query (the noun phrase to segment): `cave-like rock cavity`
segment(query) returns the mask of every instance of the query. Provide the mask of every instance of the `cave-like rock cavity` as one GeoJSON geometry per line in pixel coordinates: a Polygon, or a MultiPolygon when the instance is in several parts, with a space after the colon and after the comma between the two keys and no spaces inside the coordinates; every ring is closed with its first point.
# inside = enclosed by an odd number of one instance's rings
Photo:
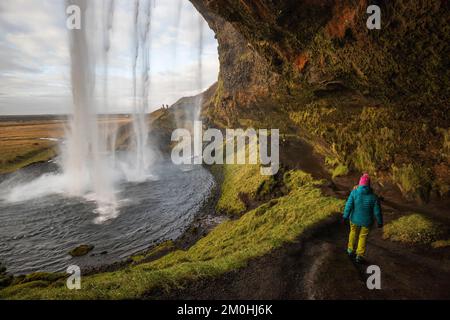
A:
{"type": "Polygon", "coordinates": [[[427,200],[431,196],[448,196],[450,181],[449,157],[450,71],[449,61],[450,47],[449,2],[438,0],[428,1],[306,0],[191,0],[216,34],[219,45],[220,72],[218,82],[208,93],[203,109],[204,121],[223,126],[279,127],[282,133],[306,134],[310,140],[326,145],[333,163],[338,163],[356,171],[367,171],[379,176],[380,181],[389,181],[398,186],[405,195],[427,200]],[[367,9],[369,5],[377,5],[381,10],[381,30],[369,30],[366,23],[369,16],[367,9]]]}

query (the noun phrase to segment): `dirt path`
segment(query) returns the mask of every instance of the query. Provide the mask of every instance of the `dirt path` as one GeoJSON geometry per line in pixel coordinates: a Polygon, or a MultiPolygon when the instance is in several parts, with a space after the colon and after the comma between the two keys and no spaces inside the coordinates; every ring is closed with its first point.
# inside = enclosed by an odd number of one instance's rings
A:
{"type": "Polygon", "coordinates": [[[190,283],[186,288],[158,297],[165,299],[450,299],[450,269],[448,252],[436,252],[427,255],[423,252],[382,240],[379,231],[373,231],[368,240],[368,263],[378,265],[381,269],[381,290],[368,290],[366,284],[366,269],[368,265],[356,265],[344,252],[347,229],[334,218],[328,220],[294,243],[286,245],[265,256],[250,261],[247,267],[225,274],[217,278],[190,283]]]}
{"type": "MultiPolygon", "coordinates": [[[[157,296],[162,299],[450,299],[450,248],[434,249],[427,247],[411,246],[383,240],[381,229],[373,229],[369,235],[367,256],[368,260],[366,265],[355,264],[345,253],[348,230],[348,226],[340,224],[339,216],[334,216],[305,233],[293,243],[288,244],[264,256],[250,261],[246,267],[225,274],[214,279],[207,279],[190,283],[185,288],[157,296]],[[368,290],[366,283],[367,277],[366,268],[372,264],[378,265],[381,270],[381,290],[368,290]]],[[[319,163],[319,159],[313,157],[310,146],[297,144],[293,150],[295,154],[308,154],[306,164],[293,161],[290,166],[294,165],[306,171],[318,170],[312,173],[317,177],[324,177],[324,171],[310,162],[319,163]]],[[[323,192],[342,198],[349,193],[330,183],[323,192]]],[[[387,221],[403,213],[396,208],[394,200],[386,206],[392,216],[384,216],[387,221]]],[[[287,154],[287,158],[293,159],[287,154]]]]}

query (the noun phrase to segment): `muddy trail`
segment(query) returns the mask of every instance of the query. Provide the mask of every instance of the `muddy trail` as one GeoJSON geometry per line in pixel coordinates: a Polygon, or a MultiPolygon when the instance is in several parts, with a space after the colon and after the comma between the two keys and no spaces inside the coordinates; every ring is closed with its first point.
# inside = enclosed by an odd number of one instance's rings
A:
{"type": "MultiPolygon", "coordinates": [[[[382,229],[372,228],[368,239],[366,264],[356,264],[345,252],[349,226],[341,223],[340,215],[336,215],[311,228],[296,240],[264,256],[251,260],[246,267],[230,272],[213,279],[206,279],[189,283],[183,288],[166,293],[161,292],[152,294],[152,298],[163,299],[322,299],[450,299],[450,248],[433,249],[428,246],[412,246],[382,239],[382,229]],[[368,290],[366,282],[369,276],[366,272],[368,265],[379,265],[381,272],[381,290],[368,290]]],[[[315,178],[326,178],[329,182],[323,188],[323,193],[341,198],[347,197],[358,175],[341,179],[336,183],[332,182],[327,171],[318,164],[323,163],[323,159],[312,151],[312,147],[303,141],[298,141],[290,144],[279,157],[287,167],[301,169],[312,174],[315,178]],[[301,161],[297,159],[302,155],[301,161]]],[[[401,202],[401,196],[391,188],[384,191],[382,204],[385,223],[410,212],[412,206],[401,202]]],[[[420,212],[433,211],[433,216],[448,223],[448,218],[444,210],[437,210],[433,207],[419,206],[420,212]]]]}

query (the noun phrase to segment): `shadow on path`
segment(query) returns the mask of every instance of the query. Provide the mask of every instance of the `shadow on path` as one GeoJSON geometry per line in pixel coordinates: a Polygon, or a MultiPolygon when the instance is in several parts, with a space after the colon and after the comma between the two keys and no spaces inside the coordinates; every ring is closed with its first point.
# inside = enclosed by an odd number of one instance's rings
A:
{"type": "MultiPolygon", "coordinates": [[[[433,249],[428,247],[412,246],[396,243],[382,239],[382,230],[373,228],[368,237],[367,264],[358,265],[348,257],[345,252],[349,226],[340,224],[340,218],[337,214],[309,230],[294,242],[285,245],[264,256],[251,260],[246,267],[225,274],[213,279],[205,279],[187,284],[184,288],[172,291],[168,294],[156,293],[156,297],[162,299],[450,299],[450,252],[449,248],[433,249]],[[381,272],[381,290],[369,290],[366,284],[367,276],[366,270],[369,264],[379,265],[381,272]]],[[[298,168],[310,173],[316,178],[328,178],[325,170],[319,165],[324,160],[313,154],[311,147],[301,140],[291,145],[287,152],[279,157],[290,168],[298,168]],[[294,158],[301,157],[301,161],[294,158]]],[[[330,182],[323,190],[325,194],[345,198],[351,189],[351,179],[346,186],[339,186],[330,182]],[[345,187],[348,191],[339,189],[345,187]]],[[[403,213],[389,205],[393,216],[403,213]]],[[[388,221],[394,217],[386,216],[388,221]]]]}

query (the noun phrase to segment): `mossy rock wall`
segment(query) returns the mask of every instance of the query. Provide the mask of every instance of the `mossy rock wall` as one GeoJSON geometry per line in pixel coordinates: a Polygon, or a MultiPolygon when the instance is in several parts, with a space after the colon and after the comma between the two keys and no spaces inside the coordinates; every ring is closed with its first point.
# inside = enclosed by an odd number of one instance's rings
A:
{"type": "Polygon", "coordinates": [[[306,132],[313,140],[323,141],[328,149],[326,154],[334,156],[338,175],[350,171],[368,171],[383,183],[388,181],[398,186],[405,197],[425,201],[434,198],[448,198],[450,189],[449,138],[450,110],[450,47],[449,2],[437,0],[425,1],[377,1],[355,0],[334,1],[284,0],[279,1],[261,0],[229,0],[219,1],[191,0],[216,33],[221,66],[217,89],[213,98],[205,101],[203,114],[209,125],[223,127],[256,127],[279,128],[282,134],[298,134],[306,132]],[[381,9],[381,30],[369,30],[365,24],[369,15],[365,12],[369,4],[377,4],[381,9]]]}

